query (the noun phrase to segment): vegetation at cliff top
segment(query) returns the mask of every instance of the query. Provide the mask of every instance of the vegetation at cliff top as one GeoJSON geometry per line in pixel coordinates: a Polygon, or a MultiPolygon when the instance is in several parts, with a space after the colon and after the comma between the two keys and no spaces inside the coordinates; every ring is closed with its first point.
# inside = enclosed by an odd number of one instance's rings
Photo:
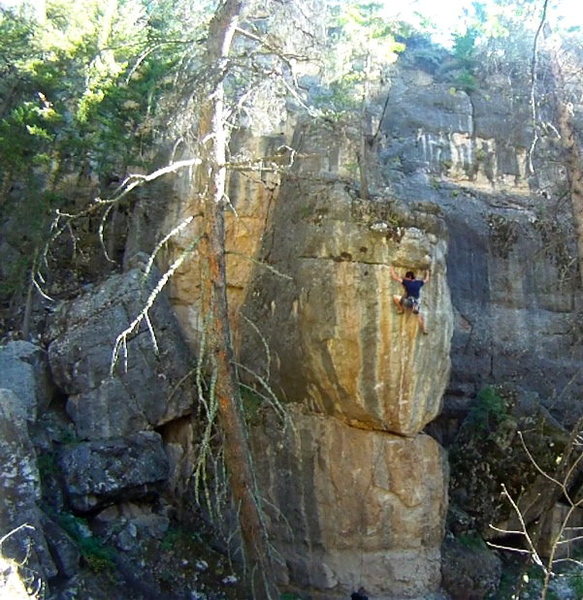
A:
{"type": "MultiPolygon", "coordinates": [[[[150,171],[160,148],[175,148],[189,135],[186,129],[198,78],[205,75],[201,63],[207,27],[216,4],[210,0],[182,0],[178,2],[134,0],[48,0],[44,6],[25,1],[4,3],[0,9],[0,204],[7,233],[5,245],[12,257],[1,268],[0,301],[6,306],[21,306],[31,263],[46,239],[57,212],[78,213],[97,197],[107,197],[130,171],[150,171]]],[[[292,92],[316,114],[347,124],[369,136],[374,134],[365,106],[372,87],[390,79],[386,70],[412,38],[429,37],[438,26],[419,14],[431,15],[431,7],[418,1],[409,12],[388,3],[328,0],[316,14],[307,0],[287,3],[283,14],[294,4],[305,22],[293,30],[289,17],[266,14],[260,3],[248,2],[245,18],[250,35],[267,40],[262,53],[253,49],[251,38],[237,40],[237,57],[227,83],[235,108],[230,126],[236,126],[237,119],[253,112],[252,104],[279,107],[302,73],[317,73],[321,83],[307,95],[302,85],[292,92]],[[270,57],[279,53],[281,48],[282,68],[270,57]],[[284,74],[285,85],[278,84],[277,72],[284,74]]],[[[458,62],[452,82],[456,88],[472,91],[484,61],[504,63],[510,55],[522,57],[526,77],[532,49],[532,38],[546,3],[536,0],[457,2],[453,8],[465,10],[451,27],[452,53],[458,62]]],[[[549,1],[545,20],[552,29],[570,37],[579,35],[578,21],[559,20],[559,4],[549,1]]],[[[76,234],[70,235],[69,251],[84,254],[83,246],[75,243],[76,234]]],[[[440,63],[436,49],[435,64],[440,63]]]]}

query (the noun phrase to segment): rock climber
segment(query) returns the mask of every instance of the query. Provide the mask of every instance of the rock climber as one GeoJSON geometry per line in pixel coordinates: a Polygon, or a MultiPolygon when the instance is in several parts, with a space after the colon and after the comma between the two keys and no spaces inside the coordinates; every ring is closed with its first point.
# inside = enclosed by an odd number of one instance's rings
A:
{"type": "Polygon", "coordinates": [[[405,289],[403,295],[393,295],[393,301],[397,307],[397,311],[400,315],[407,309],[409,309],[418,316],[419,322],[424,335],[428,333],[423,316],[420,312],[420,291],[423,286],[429,282],[430,276],[429,270],[426,271],[423,279],[416,279],[413,271],[407,271],[404,278],[399,277],[391,265],[390,272],[392,279],[402,284],[405,289]]]}
{"type": "Polygon", "coordinates": [[[353,592],[351,595],[351,600],[368,600],[368,598],[366,590],[362,587],[360,587],[358,591],[359,592],[353,592]]]}

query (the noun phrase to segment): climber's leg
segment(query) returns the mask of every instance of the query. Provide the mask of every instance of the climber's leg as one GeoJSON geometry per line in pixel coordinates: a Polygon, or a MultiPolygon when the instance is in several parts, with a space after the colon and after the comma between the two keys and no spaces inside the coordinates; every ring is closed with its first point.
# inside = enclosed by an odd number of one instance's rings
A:
{"type": "Polygon", "coordinates": [[[402,314],[404,311],[401,299],[403,298],[399,295],[393,295],[393,301],[396,306],[398,314],[402,314]]]}
{"type": "Polygon", "coordinates": [[[423,315],[419,312],[418,315],[419,323],[424,334],[428,334],[428,332],[423,315]]]}

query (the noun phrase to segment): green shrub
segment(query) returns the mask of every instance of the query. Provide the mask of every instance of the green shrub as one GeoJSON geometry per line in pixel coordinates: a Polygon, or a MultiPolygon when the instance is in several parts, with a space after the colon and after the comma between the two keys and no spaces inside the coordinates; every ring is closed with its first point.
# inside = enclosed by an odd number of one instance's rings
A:
{"type": "Polygon", "coordinates": [[[478,393],[476,402],[469,412],[468,419],[468,423],[474,428],[480,431],[487,432],[495,430],[508,416],[508,406],[504,399],[496,392],[495,388],[491,386],[487,386],[478,393]]]}
{"type": "Polygon", "coordinates": [[[115,554],[114,550],[106,545],[98,538],[91,533],[86,520],[70,513],[59,513],[56,517],[57,522],[70,536],[77,546],[85,562],[90,569],[95,572],[101,572],[108,571],[114,568],[114,558],[115,554]]]}
{"type": "Polygon", "coordinates": [[[476,532],[471,532],[463,533],[457,537],[458,541],[464,546],[469,549],[474,550],[484,550],[488,548],[482,537],[476,532]]]}
{"type": "Polygon", "coordinates": [[[171,526],[165,533],[160,546],[163,551],[167,552],[181,548],[186,548],[194,554],[202,543],[201,537],[198,533],[182,527],[171,526]]]}

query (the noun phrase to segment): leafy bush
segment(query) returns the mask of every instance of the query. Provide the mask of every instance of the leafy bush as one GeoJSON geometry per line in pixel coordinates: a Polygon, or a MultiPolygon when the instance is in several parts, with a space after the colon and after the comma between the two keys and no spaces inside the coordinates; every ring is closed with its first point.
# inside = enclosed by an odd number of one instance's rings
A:
{"type": "Polygon", "coordinates": [[[495,388],[491,386],[487,386],[478,393],[475,403],[470,410],[467,421],[469,425],[480,431],[489,432],[496,429],[508,415],[508,407],[507,403],[498,393],[495,388]]]}
{"type": "Polygon", "coordinates": [[[91,533],[86,520],[69,513],[59,513],[56,517],[58,523],[69,535],[78,547],[81,555],[89,568],[95,572],[101,572],[110,570],[114,568],[114,558],[115,554],[114,550],[106,545],[98,538],[91,533]]]}
{"type": "MultiPolygon", "coordinates": [[[[169,126],[166,119],[159,119],[163,103],[174,93],[172,72],[188,46],[168,40],[168,34],[177,30],[177,24],[169,5],[162,2],[146,5],[140,0],[124,0],[121,11],[108,13],[98,0],[47,0],[46,19],[37,22],[16,12],[0,9],[0,205],[2,209],[0,228],[4,255],[10,258],[0,268],[0,305],[14,314],[24,305],[34,261],[48,240],[57,211],[70,214],[78,214],[104,192],[104,188],[127,173],[129,165],[149,168],[154,152],[155,138],[169,126]]],[[[97,219],[69,229],[69,235],[53,245],[42,275],[48,275],[44,290],[53,295],[49,287],[61,265],[82,281],[87,270],[100,263],[92,257],[99,249],[97,219]]],[[[65,287],[73,289],[77,282],[69,280],[65,287]]]]}

